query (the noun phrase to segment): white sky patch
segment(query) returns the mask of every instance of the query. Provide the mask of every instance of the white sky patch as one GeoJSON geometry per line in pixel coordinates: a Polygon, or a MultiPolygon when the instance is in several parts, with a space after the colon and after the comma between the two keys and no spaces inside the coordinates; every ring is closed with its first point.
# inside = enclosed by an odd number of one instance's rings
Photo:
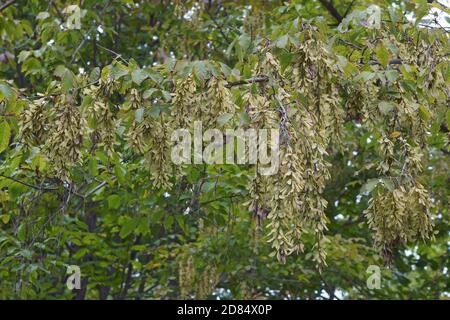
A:
{"type": "Polygon", "coordinates": [[[420,259],[420,255],[417,253],[418,247],[416,246],[412,249],[406,249],[404,252],[404,254],[408,257],[413,256],[416,260],[420,259]]]}

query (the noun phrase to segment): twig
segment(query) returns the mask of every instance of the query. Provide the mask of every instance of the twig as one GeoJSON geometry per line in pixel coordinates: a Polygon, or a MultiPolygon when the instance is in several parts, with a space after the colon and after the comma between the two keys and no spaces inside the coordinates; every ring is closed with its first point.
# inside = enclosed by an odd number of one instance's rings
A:
{"type": "Polygon", "coordinates": [[[232,82],[228,82],[228,84],[226,84],[226,87],[229,88],[236,86],[242,85],[255,83],[266,82],[269,80],[267,76],[265,75],[260,75],[262,76],[257,76],[249,79],[232,82]]]}
{"type": "Polygon", "coordinates": [[[102,49],[112,54],[117,58],[120,59],[127,64],[128,64],[128,61],[122,57],[122,55],[110,49],[103,46],[98,43],[97,42],[97,46],[102,49]]]}
{"type": "Polygon", "coordinates": [[[232,194],[234,195],[220,197],[210,200],[202,202],[200,202],[200,205],[204,205],[208,204],[221,200],[227,199],[231,199],[237,197],[244,196],[241,194],[232,194]]]}
{"type": "Polygon", "coordinates": [[[59,189],[56,187],[42,187],[31,184],[20,180],[13,177],[8,176],[1,174],[0,175],[0,176],[5,178],[16,182],[34,189],[42,191],[51,191],[59,189]]]}

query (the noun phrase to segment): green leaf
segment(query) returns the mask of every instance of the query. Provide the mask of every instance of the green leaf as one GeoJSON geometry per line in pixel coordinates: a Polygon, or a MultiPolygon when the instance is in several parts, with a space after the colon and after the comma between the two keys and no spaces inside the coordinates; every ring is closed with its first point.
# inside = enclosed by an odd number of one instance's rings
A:
{"type": "Polygon", "coordinates": [[[36,19],[39,20],[44,20],[49,17],[50,17],[50,14],[47,12],[40,12],[36,15],[36,19]]]}
{"type": "Polygon", "coordinates": [[[24,50],[20,52],[18,56],[18,62],[21,63],[27,59],[31,54],[32,52],[30,51],[24,50]]]}
{"type": "Polygon", "coordinates": [[[367,71],[362,71],[356,78],[356,80],[360,80],[367,81],[371,80],[375,77],[375,73],[367,71]]]}
{"type": "Polygon", "coordinates": [[[243,51],[246,51],[250,46],[251,42],[251,38],[250,36],[246,34],[243,34],[239,37],[238,42],[238,43],[240,47],[243,51]]]}
{"type": "Polygon", "coordinates": [[[141,123],[143,119],[144,112],[144,108],[140,108],[135,111],[135,120],[139,123],[141,123]]]}
{"type": "Polygon", "coordinates": [[[143,69],[149,78],[155,82],[156,83],[161,83],[163,81],[163,77],[157,72],[154,70],[150,68],[145,68],[147,69],[143,69]]]}
{"type": "Polygon", "coordinates": [[[8,214],[2,214],[4,215],[0,215],[0,220],[5,224],[7,224],[10,220],[10,215],[8,214]]]}
{"type": "Polygon", "coordinates": [[[62,90],[63,92],[67,92],[74,87],[75,83],[75,77],[71,70],[66,69],[62,79],[62,90]]]}
{"type": "Polygon", "coordinates": [[[119,235],[122,239],[126,237],[133,232],[136,228],[139,222],[139,220],[135,219],[129,219],[123,224],[120,232],[119,235]]]}
{"type": "MultiPolygon", "coordinates": [[[[126,75],[128,75],[129,72],[127,67],[120,63],[116,62],[115,64],[111,66],[111,75],[113,78],[113,79],[117,80],[126,75]]],[[[102,69],[102,80],[104,76],[102,69]]]]}
{"type": "Polygon", "coordinates": [[[8,84],[0,83],[0,100],[4,99],[9,100],[11,99],[13,95],[13,91],[10,86],[6,85],[8,84]]]}
{"type": "Polygon", "coordinates": [[[381,178],[382,182],[384,185],[389,191],[393,191],[395,188],[394,183],[393,183],[391,178],[381,178]]]}
{"type": "Polygon", "coordinates": [[[111,209],[116,209],[120,207],[120,205],[121,199],[119,195],[113,194],[115,195],[110,195],[107,199],[108,203],[108,207],[111,209]]]}
{"type": "Polygon", "coordinates": [[[206,65],[204,61],[196,61],[194,64],[194,69],[193,67],[194,73],[194,74],[197,78],[197,79],[201,81],[205,81],[208,77],[208,71],[206,67],[206,65]]]}
{"type": "Polygon", "coordinates": [[[146,90],[145,90],[143,94],[143,98],[145,99],[152,98],[153,94],[157,91],[159,91],[159,89],[155,88],[151,88],[146,90]]]}
{"type": "Polygon", "coordinates": [[[222,126],[223,125],[230,121],[233,118],[234,114],[235,113],[225,113],[223,114],[217,118],[217,123],[222,126]]]}
{"type": "Polygon", "coordinates": [[[166,230],[171,228],[171,225],[172,227],[174,221],[174,217],[172,215],[168,215],[168,217],[167,215],[164,221],[164,226],[166,230]]]}
{"type": "Polygon", "coordinates": [[[4,151],[9,145],[10,136],[11,134],[11,130],[9,125],[8,122],[4,121],[0,123],[0,153],[4,151]]]}
{"type": "Polygon", "coordinates": [[[378,184],[380,182],[379,179],[369,179],[361,188],[360,193],[362,194],[366,193],[370,193],[378,184]]]}
{"type": "Polygon", "coordinates": [[[120,184],[126,184],[126,178],[125,176],[126,172],[124,168],[120,164],[116,164],[114,167],[114,172],[120,184]]]}
{"type": "Polygon", "coordinates": [[[390,103],[386,101],[381,101],[378,105],[378,107],[381,113],[383,114],[387,114],[394,109],[394,106],[390,103]]]}
{"type": "Polygon", "coordinates": [[[143,69],[137,69],[133,71],[131,75],[132,79],[132,81],[139,85],[146,79],[148,78],[148,76],[147,72],[143,69]]]}
{"type": "Polygon", "coordinates": [[[395,70],[387,70],[385,74],[388,81],[390,82],[394,82],[398,77],[398,72],[395,70]]]}
{"type": "Polygon", "coordinates": [[[43,155],[39,153],[37,154],[36,154],[32,160],[31,165],[31,166],[33,169],[34,170],[44,171],[47,165],[47,163],[43,155]]]}
{"type": "Polygon", "coordinates": [[[89,160],[89,164],[88,165],[90,174],[93,176],[97,176],[98,174],[98,168],[97,159],[93,156],[91,156],[89,160]]]}
{"type": "Polygon", "coordinates": [[[276,46],[279,48],[286,48],[288,41],[289,38],[287,34],[285,35],[281,36],[283,37],[278,38],[276,42],[276,46]]]}
{"type": "Polygon", "coordinates": [[[20,241],[24,241],[26,237],[26,226],[25,224],[21,224],[18,229],[17,232],[17,239],[20,241]]]}
{"type": "Polygon", "coordinates": [[[100,76],[100,69],[99,67],[95,67],[90,73],[89,80],[89,82],[93,82],[99,80],[100,76]]]}

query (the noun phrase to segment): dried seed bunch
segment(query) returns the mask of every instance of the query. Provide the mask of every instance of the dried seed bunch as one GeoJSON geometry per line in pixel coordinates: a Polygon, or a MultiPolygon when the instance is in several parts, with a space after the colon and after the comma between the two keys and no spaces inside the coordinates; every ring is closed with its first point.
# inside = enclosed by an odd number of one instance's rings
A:
{"type": "Polygon", "coordinates": [[[125,135],[125,139],[129,147],[136,152],[143,154],[147,151],[148,145],[146,142],[145,136],[149,130],[149,126],[147,122],[142,122],[140,123],[134,120],[130,126],[126,134],[125,135]]]}
{"type": "Polygon", "coordinates": [[[192,125],[194,116],[196,112],[199,107],[199,95],[196,94],[197,86],[194,79],[192,75],[191,75],[186,78],[182,79],[178,79],[174,81],[175,89],[172,100],[172,109],[171,114],[174,119],[174,124],[175,128],[183,128],[190,129],[192,125]]]}
{"type": "Polygon", "coordinates": [[[302,97],[303,106],[316,115],[316,120],[320,135],[328,139],[331,137],[336,142],[340,142],[344,113],[342,110],[341,100],[336,85],[337,71],[335,67],[335,61],[331,59],[327,50],[322,42],[318,33],[312,26],[304,25],[300,44],[296,49],[295,60],[291,71],[292,75],[292,86],[298,95],[302,97]]]}
{"type": "Polygon", "coordinates": [[[166,115],[161,113],[157,119],[149,117],[148,122],[149,130],[151,130],[151,134],[149,137],[149,151],[147,154],[147,160],[150,164],[152,177],[155,187],[158,188],[169,189],[172,185],[171,179],[174,172],[170,156],[171,148],[171,134],[172,130],[166,115]]]}
{"type": "Polygon", "coordinates": [[[180,260],[178,271],[178,276],[180,292],[180,296],[182,299],[186,299],[190,297],[190,293],[194,285],[195,277],[195,270],[193,262],[193,258],[192,255],[188,255],[180,260]]]}
{"type": "Polygon", "coordinates": [[[212,294],[219,280],[219,275],[215,266],[207,266],[200,275],[200,276],[197,283],[196,294],[196,299],[201,299],[199,300],[205,299],[210,295],[212,294]]]}
{"type": "Polygon", "coordinates": [[[201,113],[202,111],[201,117],[205,128],[214,127],[218,126],[217,120],[222,114],[227,113],[233,113],[235,110],[235,105],[232,100],[232,96],[229,88],[226,87],[226,81],[223,79],[219,79],[213,76],[209,79],[206,92],[204,98],[204,103],[202,104],[201,113]]]}
{"type": "Polygon", "coordinates": [[[62,95],[57,98],[54,105],[55,111],[55,115],[49,130],[49,136],[45,146],[45,150],[50,162],[52,162],[55,169],[55,173],[62,181],[70,181],[70,169],[81,160],[82,152],[83,136],[86,129],[86,121],[81,115],[79,108],[74,103],[71,96],[62,95]]]}
{"type": "Polygon", "coordinates": [[[126,103],[126,110],[135,110],[141,108],[143,103],[141,94],[140,94],[138,90],[134,88],[132,88],[129,93],[128,96],[128,100],[126,103]]]}
{"type": "Polygon", "coordinates": [[[390,263],[394,249],[402,243],[419,239],[429,239],[432,229],[430,210],[432,203],[427,191],[419,182],[415,181],[404,185],[401,185],[391,191],[384,188],[377,188],[374,196],[369,202],[369,206],[365,213],[368,220],[369,226],[374,232],[375,247],[380,251],[385,260],[386,264],[390,263]]]}
{"type": "Polygon", "coordinates": [[[115,116],[111,109],[110,104],[105,100],[101,99],[97,99],[89,106],[88,111],[93,120],[92,134],[95,145],[102,147],[106,151],[108,155],[112,155],[114,151],[114,147],[116,143],[116,121],[115,116]]]}
{"type": "Polygon", "coordinates": [[[48,103],[47,99],[42,98],[34,101],[31,101],[25,109],[21,114],[19,122],[20,132],[20,137],[26,147],[30,148],[34,146],[39,146],[45,142],[48,132],[49,128],[47,111],[45,110],[48,103]]]}

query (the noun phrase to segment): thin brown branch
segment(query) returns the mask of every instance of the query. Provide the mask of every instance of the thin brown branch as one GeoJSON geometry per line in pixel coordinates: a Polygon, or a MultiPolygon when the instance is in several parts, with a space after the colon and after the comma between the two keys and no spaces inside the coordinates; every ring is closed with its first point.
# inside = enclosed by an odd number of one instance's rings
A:
{"type": "Polygon", "coordinates": [[[20,180],[13,177],[8,176],[1,174],[0,175],[1,177],[14,181],[21,184],[37,190],[44,191],[51,191],[59,189],[55,187],[42,187],[25,182],[20,180]]]}
{"type": "Polygon", "coordinates": [[[229,83],[225,86],[228,88],[230,88],[236,86],[255,83],[267,82],[268,81],[268,77],[265,75],[261,75],[249,79],[232,82],[227,82],[229,83]]]}

